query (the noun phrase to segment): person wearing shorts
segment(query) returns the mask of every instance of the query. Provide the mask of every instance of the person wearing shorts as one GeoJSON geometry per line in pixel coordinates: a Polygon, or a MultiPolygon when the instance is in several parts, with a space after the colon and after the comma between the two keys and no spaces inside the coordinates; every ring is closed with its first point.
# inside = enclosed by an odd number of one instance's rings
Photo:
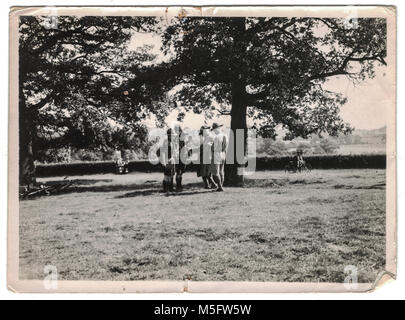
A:
{"type": "Polygon", "coordinates": [[[223,126],[216,123],[212,125],[213,138],[212,149],[211,173],[214,180],[218,187],[215,191],[222,192],[223,190],[225,161],[226,161],[227,140],[225,136],[220,129],[223,126]]]}
{"type": "Polygon", "coordinates": [[[199,158],[200,160],[200,164],[199,169],[197,173],[197,176],[203,179],[205,189],[210,189],[218,187],[214,181],[212,177],[211,170],[212,148],[212,136],[210,132],[210,128],[202,126],[199,133],[200,139],[200,154],[199,158]]]}

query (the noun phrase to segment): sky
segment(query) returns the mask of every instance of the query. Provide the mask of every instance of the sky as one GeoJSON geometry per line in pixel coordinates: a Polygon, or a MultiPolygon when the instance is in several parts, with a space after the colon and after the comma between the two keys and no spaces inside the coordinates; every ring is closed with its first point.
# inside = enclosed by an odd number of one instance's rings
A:
{"type": "MultiPolygon", "coordinates": [[[[361,83],[354,85],[350,80],[343,76],[330,78],[324,85],[324,88],[328,90],[341,93],[348,98],[348,102],[341,108],[341,116],[345,122],[347,122],[356,129],[377,129],[387,125],[386,111],[386,106],[385,102],[393,98],[386,94],[392,90],[388,89],[388,83],[385,75],[387,67],[378,67],[376,70],[376,77],[373,79],[368,79],[361,83]]],[[[134,33],[129,45],[129,49],[133,50],[146,44],[155,46],[151,52],[157,55],[157,61],[163,60],[163,54],[160,52],[161,40],[159,35],[150,33],[134,33]]],[[[184,118],[184,123],[193,128],[197,128],[204,125],[205,120],[203,115],[198,115],[190,113],[184,118]]],[[[219,116],[217,118],[210,120],[208,124],[214,121],[229,127],[230,123],[230,116],[219,116]]],[[[177,112],[173,111],[166,120],[167,124],[170,125],[176,121],[177,112]]],[[[153,120],[149,120],[148,125],[153,125],[153,120]]]]}

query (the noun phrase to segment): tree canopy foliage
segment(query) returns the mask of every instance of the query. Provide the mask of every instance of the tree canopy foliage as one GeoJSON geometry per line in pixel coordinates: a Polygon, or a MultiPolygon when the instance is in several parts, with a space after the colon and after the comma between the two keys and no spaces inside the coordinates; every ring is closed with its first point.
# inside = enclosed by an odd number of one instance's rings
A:
{"type": "Polygon", "coordinates": [[[352,128],[339,117],[340,106],[346,102],[346,98],[340,93],[325,90],[322,85],[333,76],[345,76],[358,83],[369,77],[374,77],[376,64],[385,65],[386,47],[386,19],[363,18],[350,25],[346,19],[299,18],[217,18],[183,17],[167,27],[164,33],[163,49],[169,54],[174,54],[173,60],[168,64],[173,71],[172,80],[176,84],[181,84],[181,89],[177,91],[175,100],[187,110],[191,110],[198,113],[205,112],[209,115],[215,112],[232,115],[229,107],[237,102],[247,107],[247,115],[256,121],[254,127],[265,137],[272,137],[276,134],[275,127],[280,124],[289,131],[289,138],[306,137],[312,134],[326,132],[331,135],[348,132],[352,128]]]}

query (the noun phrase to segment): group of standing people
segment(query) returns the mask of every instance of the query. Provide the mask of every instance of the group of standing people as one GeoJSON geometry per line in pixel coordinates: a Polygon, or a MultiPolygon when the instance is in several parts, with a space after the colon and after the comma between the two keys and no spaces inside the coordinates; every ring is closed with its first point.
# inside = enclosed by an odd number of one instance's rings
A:
{"type": "Polygon", "coordinates": [[[205,189],[214,189],[219,192],[223,192],[224,176],[225,172],[224,171],[226,159],[226,153],[228,145],[227,139],[223,132],[219,129],[223,126],[214,123],[211,128],[207,127],[201,127],[200,132],[200,167],[197,173],[198,177],[202,177],[205,189]]]}
{"type": "MultiPolygon", "coordinates": [[[[224,191],[223,187],[224,181],[224,170],[226,158],[226,153],[228,145],[227,137],[221,130],[222,125],[215,123],[210,127],[202,126],[199,132],[200,145],[199,160],[199,168],[196,174],[203,179],[205,189],[213,189],[219,192],[224,191]]],[[[183,188],[182,181],[187,165],[185,159],[189,158],[192,151],[185,148],[186,141],[184,140],[182,128],[178,125],[167,130],[167,137],[163,144],[163,150],[165,150],[165,155],[162,160],[164,171],[163,188],[164,192],[169,192],[174,191],[174,179],[176,182],[176,190],[180,192],[183,188]]]]}

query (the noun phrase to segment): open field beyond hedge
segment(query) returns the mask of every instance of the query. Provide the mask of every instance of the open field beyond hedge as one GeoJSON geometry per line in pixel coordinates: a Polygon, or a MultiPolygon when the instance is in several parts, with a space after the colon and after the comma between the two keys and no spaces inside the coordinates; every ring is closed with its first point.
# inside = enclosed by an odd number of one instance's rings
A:
{"type": "MultiPolygon", "coordinates": [[[[385,266],[385,169],[351,169],[346,170],[318,170],[304,174],[286,174],[281,171],[261,171],[250,177],[245,188],[228,188],[224,194],[204,190],[194,173],[186,173],[185,178],[186,186],[184,192],[167,195],[160,192],[161,173],[133,173],[122,176],[104,174],[75,177],[76,186],[66,193],[20,202],[20,279],[43,279],[45,265],[57,266],[60,280],[155,280],[166,279],[177,280],[190,279],[194,280],[307,281],[343,282],[345,265],[358,266],[360,282],[374,281],[378,273],[385,266]]],[[[64,177],[50,177],[40,181],[57,181],[64,177]]]]}

